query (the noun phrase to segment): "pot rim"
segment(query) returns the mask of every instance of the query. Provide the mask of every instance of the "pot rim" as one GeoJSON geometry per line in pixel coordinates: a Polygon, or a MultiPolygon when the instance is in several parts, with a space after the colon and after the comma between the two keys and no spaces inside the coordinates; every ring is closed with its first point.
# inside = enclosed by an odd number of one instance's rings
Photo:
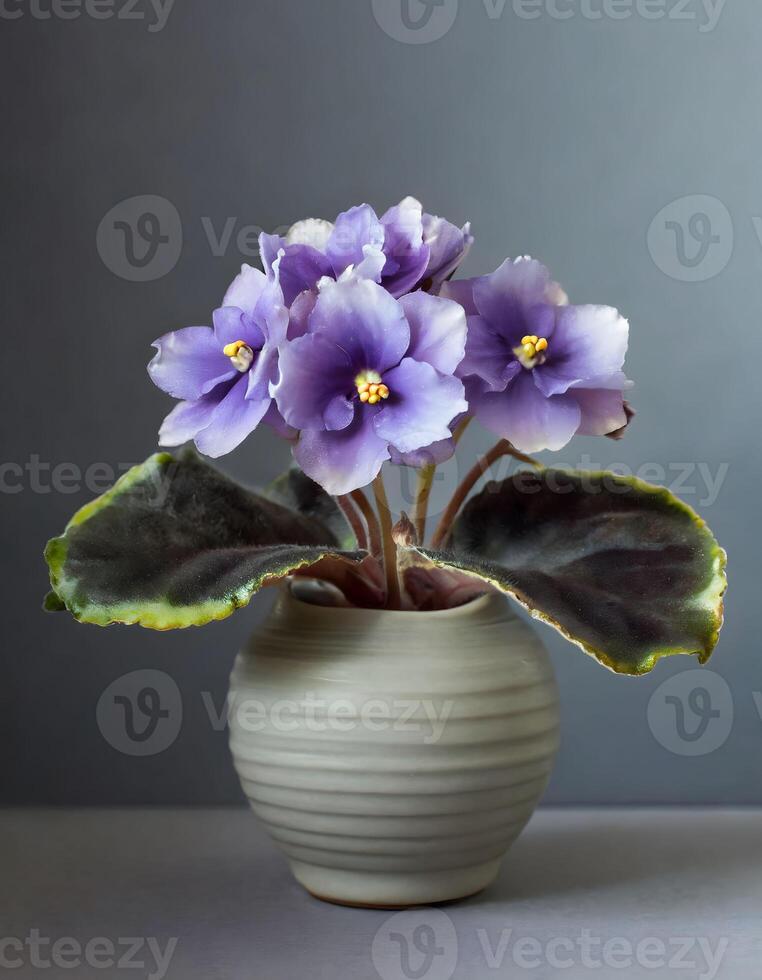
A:
{"type": "Polygon", "coordinates": [[[395,619],[411,622],[411,618],[418,622],[424,619],[438,621],[449,619],[460,619],[473,616],[480,616],[491,608],[504,610],[508,604],[506,595],[495,591],[485,593],[457,606],[440,610],[431,610],[371,608],[351,606],[329,606],[312,603],[294,595],[289,587],[281,591],[278,604],[282,608],[299,609],[302,615],[308,615],[317,620],[334,623],[337,616],[342,616],[348,619],[364,619],[382,617],[389,622],[395,619]]]}

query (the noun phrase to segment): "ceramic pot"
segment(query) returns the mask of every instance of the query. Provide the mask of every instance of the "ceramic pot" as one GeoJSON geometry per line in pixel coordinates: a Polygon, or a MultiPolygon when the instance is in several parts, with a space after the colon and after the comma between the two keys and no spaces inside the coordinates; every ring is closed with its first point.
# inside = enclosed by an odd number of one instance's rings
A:
{"type": "Polygon", "coordinates": [[[316,897],[343,904],[395,907],[442,902],[476,893],[495,879],[503,855],[528,821],[546,785],[557,748],[559,719],[556,685],[550,661],[539,639],[499,595],[484,596],[455,609],[423,613],[328,607],[308,604],[284,592],[266,621],[258,627],[233,666],[229,707],[230,743],[235,766],[251,806],[286,857],[297,880],[316,897]]]}

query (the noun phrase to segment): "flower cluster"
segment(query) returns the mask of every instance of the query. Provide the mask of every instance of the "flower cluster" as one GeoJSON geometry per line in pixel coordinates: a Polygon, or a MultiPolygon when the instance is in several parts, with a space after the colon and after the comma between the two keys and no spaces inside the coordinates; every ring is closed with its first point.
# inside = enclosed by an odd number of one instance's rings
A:
{"type": "Polygon", "coordinates": [[[160,429],[160,444],[174,446],[192,439],[200,451],[215,458],[232,450],[263,421],[292,441],[294,456],[304,472],[332,494],[344,495],[373,481],[385,461],[412,466],[441,462],[454,451],[453,428],[470,415],[523,452],[562,448],[574,434],[617,435],[626,426],[629,414],[622,395],[628,383],[622,371],[628,336],[627,322],[610,306],[572,306],[541,264],[530,259],[506,260],[492,275],[455,281],[451,278],[472,244],[471,230],[425,213],[418,201],[408,198],[379,217],[369,205],[354,207],[332,222],[310,219],[296,223],[284,237],[264,234],[259,239],[264,272],[245,265],[212,315],[212,326],[188,327],[159,337],[149,372],[156,385],[180,400],[160,429]]]}
{"type": "Polygon", "coordinates": [[[633,413],[624,400],[628,324],[613,308],[572,304],[542,264],[526,257],[505,261],[489,275],[457,280],[453,276],[472,244],[470,230],[426,213],[409,197],[379,217],[368,204],[352,208],[333,221],[301,220],[283,236],[260,236],[261,270],[244,265],[206,326],[187,327],[159,338],[149,372],[156,385],[180,400],[161,426],[160,442],[173,447],[192,439],[203,454],[216,457],[229,452],[264,422],[290,443],[296,462],[262,494],[238,487],[195,453],[157,453],[77,514],[45,550],[52,585],[44,606],[96,624],[132,623],[163,630],[209,623],[242,608],[262,588],[282,581],[303,601],[358,608],[427,611],[449,609],[492,591],[504,593],[617,673],[646,674],[664,655],[693,654],[706,663],[722,628],[726,556],[702,519],[667,490],[608,472],[571,472],[542,464],[527,453],[561,449],[576,433],[620,437],[633,413]],[[465,474],[430,529],[427,512],[437,464],[451,456],[466,425],[475,418],[499,439],[465,474]],[[419,468],[410,515],[392,513],[381,470],[385,462],[419,468]],[[495,461],[512,456],[530,468],[471,493],[495,461]]]}

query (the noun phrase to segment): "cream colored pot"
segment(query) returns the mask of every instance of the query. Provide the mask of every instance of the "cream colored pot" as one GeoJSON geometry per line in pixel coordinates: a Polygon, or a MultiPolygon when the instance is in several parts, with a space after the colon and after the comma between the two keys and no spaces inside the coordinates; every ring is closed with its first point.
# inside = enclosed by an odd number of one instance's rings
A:
{"type": "Polygon", "coordinates": [[[424,613],[323,607],[306,603],[286,592],[237,658],[231,678],[229,723],[233,760],[251,806],[286,857],[297,880],[317,897],[345,904],[397,907],[456,899],[480,891],[495,878],[502,857],[532,815],[549,777],[558,742],[557,689],[548,656],[532,630],[512,612],[505,598],[489,595],[452,610],[424,613]]]}

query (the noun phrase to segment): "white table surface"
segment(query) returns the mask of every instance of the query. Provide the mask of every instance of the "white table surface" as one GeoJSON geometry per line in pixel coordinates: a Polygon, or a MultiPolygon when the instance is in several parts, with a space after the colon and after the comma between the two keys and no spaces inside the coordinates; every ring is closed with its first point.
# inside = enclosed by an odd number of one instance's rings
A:
{"type": "Polygon", "coordinates": [[[480,895],[461,903],[401,913],[340,908],[311,899],[290,877],[287,867],[247,809],[180,809],[0,810],[0,977],[104,977],[185,980],[433,980],[530,977],[545,978],[641,977],[692,980],[760,980],[762,976],[762,811],[702,809],[541,809],[507,856],[496,884],[480,895]],[[128,956],[129,939],[141,947],[128,956]]]}

